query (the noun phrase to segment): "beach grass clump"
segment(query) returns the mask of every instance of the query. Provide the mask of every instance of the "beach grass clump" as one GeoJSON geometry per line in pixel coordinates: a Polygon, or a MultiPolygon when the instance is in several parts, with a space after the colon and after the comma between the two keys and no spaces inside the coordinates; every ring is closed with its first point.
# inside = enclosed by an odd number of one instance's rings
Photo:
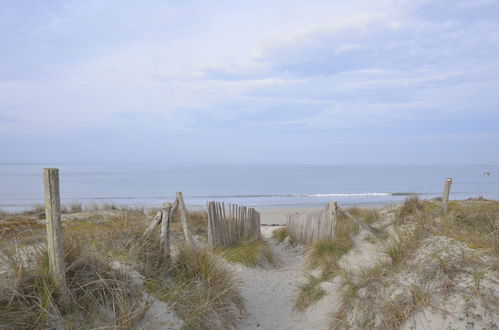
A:
{"type": "Polygon", "coordinates": [[[315,303],[316,303],[326,295],[326,291],[320,286],[321,280],[316,278],[310,275],[307,282],[299,287],[299,295],[295,301],[294,306],[298,311],[302,312],[315,303]]]}
{"type": "Polygon", "coordinates": [[[272,238],[276,240],[277,242],[282,243],[288,236],[289,238],[289,230],[285,227],[281,227],[283,228],[279,228],[272,231],[272,238]]]}
{"type": "Polygon", "coordinates": [[[321,299],[326,293],[320,286],[321,282],[330,280],[335,277],[344,274],[338,264],[341,257],[353,247],[353,243],[351,239],[351,235],[357,232],[358,228],[348,223],[348,221],[342,221],[337,223],[337,230],[332,241],[320,241],[313,244],[308,251],[307,260],[307,267],[310,269],[316,269],[320,270],[320,277],[309,276],[307,283],[299,287],[299,294],[295,302],[295,306],[298,310],[302,311],[309,307],[321,299]]]}
{"type": "Polygon", "coordinates": [[[68,292],[67,296],[62,294],[57,290],[49,272],[47,251],[42,247],[32,247],[15,251],[4,249],[2,255],[8,270],[0,282],[0,328],[16,329],[31,328],[54,328],[58,327],[73,328],[85,328],[106,327],[129,328],[142,314],[145,308],[139,288],[122,273],[113,269],[107,259],[92,249],[81,240],[73,238],[64,240],[66,272],[68,292]]]}
{"type": "Polygon", "coordinates": [[[406,219],[408,216],[417,214],[417,213],[426,211],[425,210],[425,203],[416,196],[412,196],[414,197],[407,198],[402,205],[402,206],[399,211],[398,215],[398,219],[406,219]]]}
{"type": "Polygon", "coordinates": [[[146,289],[156,297],[172,306],[176,312],[183,319],[185,329],[217,329],[236,328],[238,317],[244,310],[243,300],[237,288],[237,284],[233,276],[209,251],[204,249],[200,250],[193,247],[184,246],[180,248],[178,257],[173,261],[168,270],[168,276],[148,278],[145,283],[146,289]]]}
{"type": "Polygon", "coordinates": [[[460,241],[466,242],[467,245],[472,248],[479,248],[487,250],[493,255],[499,255],[499,201],[482,200],[465,201],[451,207],[449,214],[445,216],[442,225],[442,232],[460,241]]]}
{"type": "Polygon", "coordinates": [[[65,208],[67,211],[71,213],[75,213],[82,212],[83,208],[81,202],[75,201],[66,205],[65,208]]]}
{"type": "Polygon", "coordinates": [[[0,208],[0,220],[9,215],[9,213],[0,208]]]}
{"type": "Polygon", "coordinates": [[[348,207],[348,212],[354,216],[361,219],[368,224],[376,222],[380,220],[381,220],[381,213],[379,209],[377,208],[368,208],[354,207],[350,207],[349,209],[348,207]]]}
{"type": "Polygon", "coordinates": [[[257,239],[250,240],[246,240],[235,246],[231,247],[217,247],[216,252],[230,262],[239,263],[249,267],[255,267],[259,266],[264,267],[273,264],[275,260],[275,256],[270,246],[265,240],[257,239]]]}
{"type": "Polygon", "coordinates": [[[208,215],[207,211],[201,210],[197,210],[199,211],[189,211],[188,213],[188,217],[187,221],[190,231],[194,234],[203,237],[207,238],[208,215]]]}

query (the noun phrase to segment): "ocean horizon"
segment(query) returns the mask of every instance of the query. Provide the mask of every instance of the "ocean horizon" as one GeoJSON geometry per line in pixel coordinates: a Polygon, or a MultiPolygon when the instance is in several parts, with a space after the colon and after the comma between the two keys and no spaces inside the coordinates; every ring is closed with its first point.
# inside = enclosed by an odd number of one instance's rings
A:
{"type": "Polygon", "coordinates": [[[499,199],[499,165],[307,165],[199,165],[171,166],[152,164],[82,164],[4,163],[0,166],[0,209],[11,212],[27,210],[37,203],[43,203],[43,187],[42,168],[47,167],[58,167],[60,171],[61,203],[80,202],[84,205],[109,203],[134,207],[158,207],[164,202],[173,199],[177,191],[182,191],[188,208],[204,208],[207,202],[213,200],[259,208],[287,208],[318,207],[330,201],[334,201],[347,206],[381,205],[398,203],[413,195],[428,199],[441,196],[445,178],[453,178],[450,199],[464,199],[482,196],[489,199],[499,199]]]}

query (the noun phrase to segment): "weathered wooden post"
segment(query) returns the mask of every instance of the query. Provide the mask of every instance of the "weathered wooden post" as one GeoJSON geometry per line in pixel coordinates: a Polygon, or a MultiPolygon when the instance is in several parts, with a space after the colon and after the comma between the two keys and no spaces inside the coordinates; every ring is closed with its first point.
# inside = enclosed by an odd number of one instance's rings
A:
{"type": "Polygon", "coordinates": [[[330,235],[331,242],[334,238],[336,226],[337,218],[337,202],[331,202],[326,205],[325,213],[326,211],[326,219],[329,223],[330,235]]]}
{"type": "Polygon", "coordinates": [[[164,203],[163,208],[161,212],[161,220],[160,241],[161,245],[164,250],[166,256],[170,254],[169,229],[172,205],[171,203],[164,203]]]}
{"type": "Polygon", "coordinates": [[[184,201],[183,197],[182,192],[177,192],[176,195],[176,202],[178,202],[178,209],[180,212],[180,220],[182,224],[184,236],[186,241],[188,245],[192,244],[192,239],[188,226],[187,222],[188,220],[188,215],[184,201]]]}
{"type": "Polygon", "coordinates": [[[445,181],[443,194],[442,201],[442,212],[445,213],[447,212],[451,186],[452,182],[452,178],[447,178],[445,181]]]}
{"type": "Polygon", "coordinates": [[[60,204],[59,177],[59,170],[56,168],[43,168],[44,184],[45,208],[46,220],[47,242],[47,247],[50,273],[60,294],[67,298],[68,291],[66,283],[65,271],[64,254],[61,225],[60,204]]]}

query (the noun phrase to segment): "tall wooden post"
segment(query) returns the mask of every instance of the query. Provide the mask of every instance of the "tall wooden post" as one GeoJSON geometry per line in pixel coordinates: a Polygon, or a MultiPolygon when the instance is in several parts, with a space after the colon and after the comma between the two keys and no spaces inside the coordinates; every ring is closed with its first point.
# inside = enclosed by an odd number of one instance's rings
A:
{"type": "Polygon", "coordinates": [[[447,212],[451,186],[452,182],[452,178],[447,178],[445,181],[443,194],[442,201],[442,212],[445,213],[447,212]]]}
{"type": "Polygon", "coordinates": [[[169,232],[170,219],[171,215],[172,204],[170,203],[164,203],[163,208],[161,212],[161,219],[160,242],[165,252],[165,255],[169,255],[170,251],[169,232]]]}
{"type": "Polygon", "coordinates": [[[188,222],[188,215],[184,201],[183,197],[182,192],[177,192],[176,195],[176,202],[178,202],[178,209],[180,213],[180,220],[182,224],[184,236],[186,241],[188,245],[192,245],[192,239],[191,234],[189,230],[187,220],[188,222]]]}
{"type": "Polygon", "coordinates": [[[337,218],[337,202],[331,202],[326,205],[325,213],[326,219],[330,220],[329,221],[330,237],[331,242],[334,238],[335,233],[337,218]]]}
{"type": "Polygon", "coordinates": [[[43,168],[44,184],[45,206],[46,219],[47,245],[49,264],[49,268],[52,278],[53,278],[60,293],[64,296],[68,293],[66,282],[65,273],[64,254],[61,225],[60,204],[59,177],[59,170],[56,168],[43,168]]]}

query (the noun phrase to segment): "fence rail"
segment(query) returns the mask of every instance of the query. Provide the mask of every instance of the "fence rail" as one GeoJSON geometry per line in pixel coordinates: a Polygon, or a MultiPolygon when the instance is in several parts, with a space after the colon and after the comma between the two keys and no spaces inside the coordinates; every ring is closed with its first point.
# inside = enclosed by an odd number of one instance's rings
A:
{"type": "Polygon", "coordinates": [[[212,201],[208,203],[208,243],[213,248],[221,246],[228,247],[238,245],[242,240],[252,238],[260,238],[260,214],[254,209],[232,204],[228,204],[227,209],[223,203],[212,201]]]}

